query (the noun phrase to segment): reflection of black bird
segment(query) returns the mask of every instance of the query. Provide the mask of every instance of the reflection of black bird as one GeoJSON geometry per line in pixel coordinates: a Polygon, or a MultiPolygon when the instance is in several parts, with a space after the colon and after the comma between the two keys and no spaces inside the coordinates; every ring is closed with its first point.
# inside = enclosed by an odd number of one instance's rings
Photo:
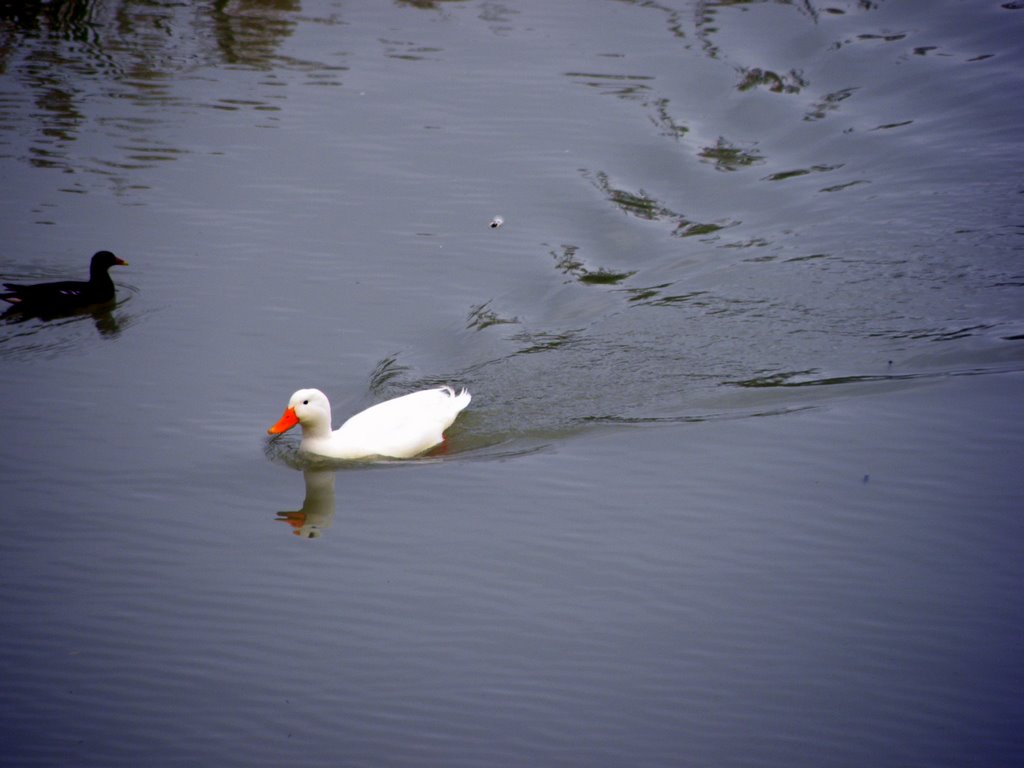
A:
{"type": "Polygon", "coordinates": [[[26,285],[11,283],[3,283],[8,292],[0,293],[0,298],[15,306],[10,309],[33,314],[56,315],[94,305],[110,302],[115,297],[115,287],[108,273],[110,266],[128,264],[109,251],[99,251],[92,258],[90,266],[90,279],[86,281],[64,281],[26,285]]]}

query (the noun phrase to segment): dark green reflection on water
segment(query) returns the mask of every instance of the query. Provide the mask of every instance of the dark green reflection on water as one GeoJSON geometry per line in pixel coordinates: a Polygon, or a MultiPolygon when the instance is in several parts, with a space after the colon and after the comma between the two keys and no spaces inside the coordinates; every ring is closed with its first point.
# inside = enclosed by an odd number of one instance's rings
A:
{"type": "MultiPolygon", "coordinates": [[[[120,187],[128,185],[128,172],[173,160],[190,151],[152,136],[175,109],[194,106],[180,91],[191,75],[203,68],[226,65],[262,70],[297,65],[278,56],[279,45],[293,32],[302,3],[290,0],[158,4],[128,0],[116,3],[55,1],[0,4],[0,71],[11,81],[2,88],[5,124],[34,124],[27,147],[17,155],[32,166],[77,174],[88,171],[107,178],[120,187]],[[90,129],[112,136],[118,154],[96,158],[70,149],[90,129]]],[[[230,95],[223,103],[229,109],[277,110],[276,106],[261,99],[240,99],[230,95]]],[[[82,192],[82,180],[65,191],[82,192]]]]}

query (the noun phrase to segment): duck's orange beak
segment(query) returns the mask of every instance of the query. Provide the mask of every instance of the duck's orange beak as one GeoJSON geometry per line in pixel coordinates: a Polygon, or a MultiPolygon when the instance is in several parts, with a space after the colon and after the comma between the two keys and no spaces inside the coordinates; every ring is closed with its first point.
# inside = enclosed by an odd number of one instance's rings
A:
{"type": "Polygon", "coordinates": [[[268,434],[279,434],[284,432],[298,424],[299,420],[295,412],[294,408],[289,407],[284,412],[281,418],[272,426],[268,430],[268,434]]]}

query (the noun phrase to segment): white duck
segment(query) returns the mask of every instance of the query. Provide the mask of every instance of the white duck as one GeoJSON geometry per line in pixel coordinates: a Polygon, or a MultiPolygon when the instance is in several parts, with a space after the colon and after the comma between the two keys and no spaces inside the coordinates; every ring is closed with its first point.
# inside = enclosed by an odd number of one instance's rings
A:
{"type": "Polygon", "coordinates": [[[355,459],[377,456],[393,458],[412,458],[443,442],[443,433],[470,402],[471,396],[464,388],[458,395],[450,386],[418,391],[379,403],[351,417],[336,430],[332,431],[331,408],[327,396],[318,389],[301,389],[293,394],[280,420],[268,429],[268,434],[279,434],[299,424],[302,428],[301,451],[325,457],[341,459],[355,459]]]}

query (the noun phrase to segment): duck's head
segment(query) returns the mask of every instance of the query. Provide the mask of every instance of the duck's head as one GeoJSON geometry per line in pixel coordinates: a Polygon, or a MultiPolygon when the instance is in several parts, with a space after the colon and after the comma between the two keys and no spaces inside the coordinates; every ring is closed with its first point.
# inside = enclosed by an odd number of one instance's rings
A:
{"type": "Polygon", "coordinates": [[[268,430],[268,434],[280,434],[300,423],[304,431],[329,432],[331,424],[331,413],[329,400],[324,393],[316,389],[303,389],[295,392],[291,397],[282,417],[272,426],[268,430]]]}
{"type": "Polygon", "coordinates": [[[113,266],[118,265],[127,266],[127,262],[119,258],[109,251],[104,250],[96,253],[92,257],[90,266],[91,272],[104,272],[113,266]]]}

